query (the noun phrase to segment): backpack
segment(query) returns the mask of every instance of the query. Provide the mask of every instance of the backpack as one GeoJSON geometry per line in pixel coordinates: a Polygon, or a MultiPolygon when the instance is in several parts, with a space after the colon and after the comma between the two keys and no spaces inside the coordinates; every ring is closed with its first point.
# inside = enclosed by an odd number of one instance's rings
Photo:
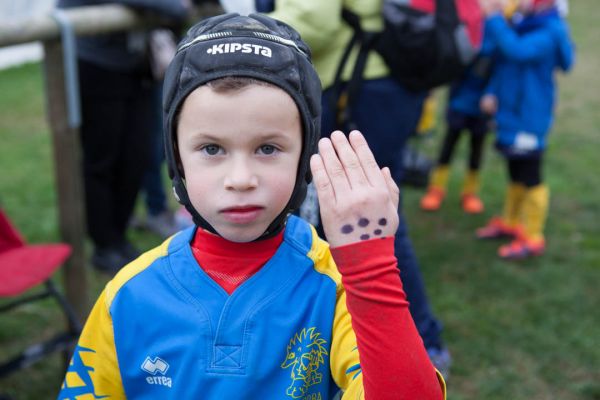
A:
{"type": "MultiPolygon", "coordinates": [[[[353,28],[354,34],[350,41],[340,64],[342,70],[353,47],[359,44],[363,53],[374,50],[380,54],[390,70],[391,75],[402,83],[407,88],[415,91],[428,90],[453,81],[460,76],[476,55],[476,51],[468,36],[466,26],[460,21],[454,0],[435,0],[435,13],[431,14],[411,7],[408,0],[383,0],[382,13],[385,28],[380,32],[366,32],[362,30],[359,16],[345,7],[342,12],[343,20],[353,28]]],[[[357,66],[362,70],[355,72],[362,74],[365,61],[357,60],[357,66]]]]}
{"type": "Polygon", "coordinates": [[[436,10],[433,14],[418,10],[408,5],[409,0],[383,0],[382,13],[385,28],[380,32],[369,32],[362,29],[359,16],[344,7],[342,11],[342,19],[353,28],[354,33],[346,47],[336,71],[331,98],[333,109],[337,110],[337,126],[349,126],[349,130],[356,128],[350,115],[350,107],[360,88],[368,55],[371,50],[377,51],[382,57],[390,70],[390,74],[406,88],[415,92],[429,90],[458,79],[476,55],[476,50],[469,39],[465,25],[459,19],[454,0],[435,0],[436,10]],[[359,53],[347,87],[343,88],[342,74],[352,49],[359,45],[359,53]]]}
{"type": "Polygon", "coordinates": [[[384,29],[374,43],[373,48],[382,56],[389,68],[391,75],[412,91],[427,90],[453,81],[461,76],[465,69],[475,57],[476,51],[468,37],[466,26],[459,20],[455,0],[435,0],[436,9],[434,15],[410,7],[405,0],[384,0],[382,10],[384,29]]]}

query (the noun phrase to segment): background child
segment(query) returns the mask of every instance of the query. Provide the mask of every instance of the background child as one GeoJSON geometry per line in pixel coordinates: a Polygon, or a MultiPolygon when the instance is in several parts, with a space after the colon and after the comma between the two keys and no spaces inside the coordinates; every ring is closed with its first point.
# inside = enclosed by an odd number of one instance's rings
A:
{"type": "Polygon", "coordinates": [[[264,16],[242,17],[230,14],[205,20],[190,29],[166,75],[164,97],[166,155],[176,195],[191,213],[197,226],[181,232],[125,267],[106,287],[92,311],[75,352],[59,397],[70,398],[85,394],[115,398],[182,399],[327,399],[341,387],[345,398],[394,399],[398,398],[443,399],[444,383],[437,376],[411,318],[393,255],[393,237],[399,223],[398,212],[399,191],[386,167],[380,170],[363,136],[355,130],[348,137],[338,131],[318,143],[320,155],[315,155],[320,124],[320,83],[309,59],[309,50],[291,27],[264,16]],[[321,216],[332,250],[309,224],[288,214],[302,203],[310,178],[309,162],[321,205],[321,216]]]}
{"type": "Polygon", "coordinates": [[[464,180],[461,196],[461,204],[464,211],[471,214],[481,213],[484,209],[484,205],[478,195],[480,184],[480,177],[479,172],[485,141],[485,137],[488,130],[488,116],[481,112],[479,105],[481,96],[488,82],[492,66],[492,54],[493,46],[484,33],[482,44],[477,57],[461,79],[453,84],[450,89],[446,118],[447,130],[439,156],[437,166],[432,172],[430,183],[427,192],[421,200],[420,205],[423,210],[430,211],[435,211],[439,209],[445,197],[451,162],[455,147],[463,131],[468,130],[470,139],[470,152],[468,162],[468,170],[464,180]]]}
{"type": "Polygon", "coordinates": [[[485,6],[489,19],[487,25],[491,39],[498,47],[498,61],[495,66],[488,93],[482,100],[482,110],[496,115],[497,133],[496,146],[506,159],[510,180],[506,195],[503,215],[492,219],[487,226],[477,231],[478,238],[492,238],[506,236],[515,237],[514,241],[499,248],[498,255],[503,258],[519,258],[543,254],[545,247],[545,241],[543,231],[549,203],[549,191],[542,178],[542,162],[547,142],[547,135],[551,127],[556,93],[554,74],[556,69],[569,70],[573,62],[573,47],[569,37],[567,25],[560,17],[553,0],[519,0],[519,11],[523,14],[521,19],[516,21],[512,30],[500,13],[503,1],[491,0],[485,6]]]}

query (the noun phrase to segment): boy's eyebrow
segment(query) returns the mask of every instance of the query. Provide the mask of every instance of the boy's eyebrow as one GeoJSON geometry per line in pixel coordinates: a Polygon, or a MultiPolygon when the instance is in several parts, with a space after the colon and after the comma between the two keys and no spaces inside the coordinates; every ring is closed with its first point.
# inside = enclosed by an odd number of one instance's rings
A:
{"type": "MultiPolygon", "coordinates": [[[[270,132],[266,133],[263,133],[255,135],[254,140],[261,141],[266,141],[278,139],[289,140],[289,136],[279,132],[270,132]]],[[[194,140],[202,140],[218,142],[230,139],[217,136],[213,134],[201,132],[194,135],[194,140]]]]}

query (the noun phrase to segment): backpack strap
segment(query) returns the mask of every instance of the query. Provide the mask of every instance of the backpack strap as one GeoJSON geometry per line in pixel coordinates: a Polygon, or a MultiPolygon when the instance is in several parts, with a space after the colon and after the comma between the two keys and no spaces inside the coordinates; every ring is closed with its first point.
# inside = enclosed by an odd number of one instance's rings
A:
{"type": "Polygon", "coordinates": [[[342,8],[342,17],[347,24],[353,29],[353,34],[345,49],[336,71],[332,92],[331,105],[336,112],[336,128],[339,129],[347,128],[353,130],[358,128],[357,124],[353,121],[351,114],[351,110],[362,83],[364,71],[369,52],[372,48],[379,33],[369,32],[364,32],[360,24],[360,19],[358,15],[346,8],[342,8]],[[356,45],[360,45],[358,55],[352,73],[351,78],[345,88],[342,79],[342,75],[349,58],[351,52],[356,45]]]}
{"type": "Polygon", "coordinates": [[[458,14],[455,0],[436,0],[436,9],[435,13],[436,23],[454,27],[458,26],[461,23],[458,14]]]}

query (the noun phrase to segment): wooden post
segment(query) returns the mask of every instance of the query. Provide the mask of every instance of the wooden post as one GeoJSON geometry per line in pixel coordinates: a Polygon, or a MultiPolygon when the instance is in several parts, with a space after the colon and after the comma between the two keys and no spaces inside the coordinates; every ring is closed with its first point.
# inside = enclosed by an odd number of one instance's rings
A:
{"type": "Polygon", "coordinates": [[[86,236],[83,194],[83,183],[81,170],[81,159],[80,134],[79,129],[70,127],[68,123],[67,105],[64,73],[63,50],[60,39],[44,41],[44,70],[46,89],[47,114],[52,136],[56,184],[57,188],[59,212],[59,226],[62,239],[72,246],[72,255],[64,266],[64,285],[67,299],[82,322],[86,319],[89,312],[88,286],[85,266],[86,260],[84,249],[84,240],[86,236]]]}
{"type": "MultiPolygon", "coordinates": [[[[0,47],[38,40],[43,41],[45,54],[44,65],[46,92],[47,114],[52,136],[56,183],[57,187],[59,212],[59,226],[62,240],[72,246],[73,253],[64,267],[64,286],[67,299],[82,322],[86,320],[89,310],[88,287],[84,241],[86,237],[80,139],[80,130],[69,126],[64,72],[63,49],[60,39],[60,28],[55,18],[49,13],[29,21],[5,22],[0,27],[0,47]]],[[[81,36],[127,31],[142,27],[159,26],[167,22],[146,15],[142,15],[127,7],[117,4],[101,4],[101,5],[64,9],[64,13],[71,23],[76,35],[81,36]]],[[[196,9],[193,20],[222,13],[222,8],[207,3],[196,9]]]]}

